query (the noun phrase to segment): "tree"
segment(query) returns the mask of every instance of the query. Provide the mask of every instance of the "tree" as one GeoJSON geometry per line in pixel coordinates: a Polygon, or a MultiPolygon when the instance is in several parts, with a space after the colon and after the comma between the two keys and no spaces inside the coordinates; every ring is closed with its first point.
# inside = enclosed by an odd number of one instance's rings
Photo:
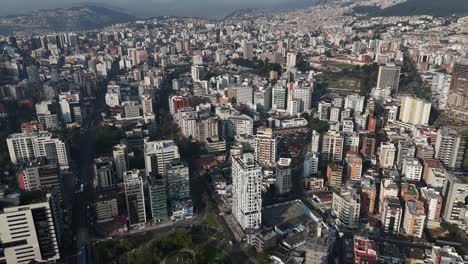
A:
{"type": "Polygon", "coordinates": [[[329,129],[329,123],[325,121],[323,121],[317,118],[312,118],[309,122],[310,129],[313,130],[317,131],[319,133],[323,133],[328,131],[329,129]]]}

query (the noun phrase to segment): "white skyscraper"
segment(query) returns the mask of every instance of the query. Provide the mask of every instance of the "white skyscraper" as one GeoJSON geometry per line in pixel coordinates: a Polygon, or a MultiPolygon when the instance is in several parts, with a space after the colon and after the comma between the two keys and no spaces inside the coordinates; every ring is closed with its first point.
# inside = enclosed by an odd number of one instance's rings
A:
{"type": "Polygon", "coordinates": [[[345,101],[344,108],[347,109],[345,108],[353,109],[355,112],[362,113],[364,108],[365,96],[362,96],[358,94],[352,94],[345,97],[345,101]]]}
{"type": "Polygon", "coordinates": [[[311,134],[311,144],[310,151],[313,152],[319,152],[320,140],[320,135],[317,131],[313,130],[311,134]]]}
{"type": "Polygon", "coordinates": [[[143,94],[141,97],[141,102],[143,113],[144,114],[149,113],[153,113],[152,97],[148,94],[143,94]]]}
{"type": "Polygon", "coordinates": [[[157,173],[162,175],[166,175],[166,163],[176,159],[180,159],[179,149],[173,140],[163,140],[157,141],[146,142],[144,147],[145,167],[147,177],[153,173],[157,173]]]}
{"type": "Polygon", "coordinates": [[[296,62],[297,54],[294,52],[288,52],[287,55],[286,66],[289,67],[293,68],[296,67],[296,62]]]}
{"type": "Polygon", "coordinates": [[[342,134],[338,133],[335,131],[329,131],[323,135],[322,147],[321,149],[322,159],[328,161],[339,161],[343,160],[344,138],[342,134]]]}
{"type": "Polygon", "coordinates": [[[395,159],[396,149],[394,144],[389,142],[382,142],[380,147],[379,156],[380,166],[383,168],[388,169],[392,168],[395,162],[395,159]]]}
{"type": "Polygon", "coordinates": [[[359,223],[360,205],[360,198],[355,189],[339,189],[333,193],[333,199],[331,212],[337,219],[337,223],[348,228],[353,229],[357,228],[359,223]]]}
{"type": "Polygon", "coordinates": [[[7,144],[9,151],[11,161],[13,164],[29,162],[40,157],[45,157],[49,160],[58,162],[61,168],[68,168],[69,158],[67,146],[62,140],[54,136],[52,133],[43,131],[42,132],[26,133],[17,133],[9,135],[7,139],[7,144]]]}
{"type": "Polygon", "coordinates": [[[119,144],[113,147],[113,155],[116,171],[117,178],[120,179],[123,177],[124,172],[126,172],[129,168],[128,153],[127,146],[124,144],[119,144]]]}
{"type": "Polygon", "coordinates": [[[250,228],[254,230],[259,228],[261,224],[261,212],[262,206],[261,187],[262,183],[261,168],[259,164],[255,160],[253,154],[247,153],[240,157],[233,157],[232,162],[232,192],[233,198],[232,211],[234,216],[242,228],[248,232],[250,228]]]}

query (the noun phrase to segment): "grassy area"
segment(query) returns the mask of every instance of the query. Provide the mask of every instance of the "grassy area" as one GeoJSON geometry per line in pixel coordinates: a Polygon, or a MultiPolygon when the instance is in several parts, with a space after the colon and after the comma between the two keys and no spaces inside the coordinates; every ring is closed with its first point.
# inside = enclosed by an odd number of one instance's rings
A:
{"type": "Polygon", "coordinates": [[[217,221],[216,220],[217,216],[214,210],[213,205],[207,194],[205,193],[203,197],[203,198],[205,205],[205,217],[204,222],[205,224],[213,227],[217,227],[218,225],[217,221]]]}
{"type": "Polygon", "coordinates": [[[166,259],[166,264],[179,264],[192,263],[192,258],[190,254],[185,252],[179,252],[171,256],[166,259]]]}

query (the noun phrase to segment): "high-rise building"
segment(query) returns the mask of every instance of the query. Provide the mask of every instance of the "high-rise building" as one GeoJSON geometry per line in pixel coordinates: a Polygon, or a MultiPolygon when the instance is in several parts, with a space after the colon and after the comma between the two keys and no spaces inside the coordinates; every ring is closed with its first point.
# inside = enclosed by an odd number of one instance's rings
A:
{"type": "Polygon", "coordinates": [[[166,167],[167,163],[173,160],[180,159],[179,149],[173,140],[162,140],[160,141],[152,141],[146,142],[144,148],[145,166],[145,170],[147,175],[151,175],[153,173],[164,175],[166,174],[166,167]]]}
{"type": "Polygon", "coordinates": [[[169,200],[182,200],[190,198],[189,175],[189,170],[188,166],[178,159],[171,159],[166,164],[166,168],[165,179],[168,197],[169,200]]]}
{"type": "Polygon", "coordinates": [[[379,158],[380,166],[385,169],[390,169],[394,166],[395,160],[396,149],[394,144],[389,142],[382,142],[380,146],[379,154],[379,158]]]}
{"type": "Polygon", "coordinates": [[[129,169],[128,152],[127,146],[124,144],[118,144],[113,147],[113,155],[115,167],[115,170],[117,178],[120,179],[123,177],[124,172],[125,172],[129,169]]]}
{"type": "Polygon", "coordinates": [[[273,165],[276,161],[277,145],[277,141],[273,134],[272,129],[268,128],[262,131],[258,131],[255,137],[255,158],[257,162],[263,165],[273,165]]]}
{"type": "Polygon", "coordinates": [[[398,187],[396,183],[391,178],[387,178],[381,180],[379,196],[379,213],[382,213],[383,208],[385,200],[388,197],[392,197],[397,198],[398,196],[398,187]]]}
{"type": "Polygon", "coordinates": [[[425,210],[426,214],[426,228],[438,228],[440,225],[440,220],[442,209],[443,200],[441,196],[438,192],[433,189],[429,189],[427,187],[421,188],[421,198],[424,203],[425,210]]]}
{"type": "Polygon", "coordinates": [[[243,41],[242,46],[243,58],[247,60],[252,60],[253,58],[253,43],[249,41],[243,41]]]}
{"type": "Polygon", "coordinates": [[[36,103],[35,107],[38,120],[41,124],[43,124],[46,129],[58,129],[60,126],[57,112],[58,112],[54,105],[52,101],[41,101],[43,102],[36,103]]]}
{"type": "Polygon", "coordinates": [[[202,65],[192,65],[191,68],[191,75],[193,80],[196,81],[201,81],[202,74],[204,69],[204,66],[202,65]]]}
{"type": "Polygon", "coordinates": [[[281,86],[274,86],[272,90],[272,109],[275,110],[286,110],[287,108],[287,89],[281,86]]]}
{"type": "Polygon", "coordinates": [[[128,220],[130,225],[134,225],[143,224],[147,222],[146,215],[145,200],[142,175],[138,169],[133,169],[135,170],[125,172],[123,175],[125,194],[127,209],[128,220]]]}
{"type": "Polygon", "coordinates": [[[292,90],[291,91],[292,99],[293,99],[298,102],[298,113],[302,113],[311,109],[312,97],[312,95],[313,89],[306,87],[297,87],[292,90]]]}
{"type": "Polygon", "coordinates": [[[296,61],[297,53],[293,52],[289,52],[287,53],[286,66],[292,68],[296,67],[296,61]]]}
{"type": "Polygon", "coordinates": [[[405,212],[403,222],[403,232],[405,235],[414,237],[421,238],[425,224],[426,214],[425,216],[424,204],[418,201],[407,201],[405,207],[405,212]]]}
{"type": "Polygon", "coordinates": [[[328,131],[323,135],[321,152],[322,156],[322,160],[327,161],[339,161],[343,160],[344,139],[343,135],[335,131],[328,131]]]}
{"type": "Polygon", "coordinates": [[[423,166],[422,165],[417,158],[404,158],[402,164],[402,172],[403,178],[409,181],[415,181],[419,182],[421,179],[423,170],[423,166]]]}
{"type": "Polygon", "coordinates": [[[400,97],[401,101],[399,120],[405,123],[408,123],[414,125],[428,125],[431,108],[431,103],[410,95],[404,95],[400,97]]]}
{"type": "Polygon", "coordinates": [[[140,99],[141,101],[142,108],[143,114],[152,113],[153,113],[152,97],[148,94],[143,94],[140,99]]]}
{"type": "Polygon", "coordinates": [[[442,248],[438,246],[433,246],[432,248],[431,259],[431,263],[438,264],[461,264],[465,263],[462,256],[459,255],[453,247],[447,246],[443,246],[442,248]]]}
{"type": "Polygon", "coordinates": [[[167,191],[165,182],[163,178],[159,176],[154,176],[149,178],[149,193],[152,219],[157,222],[162,221],[169,219],[168,213],[167,198],[167,191]]]}
{"type": "Polygon", "coordinates": [[[357,153],[349,152],[346,156],[346,166],[347,164],[346,171],[347,179],[354,181],[358,181],[361,180],[362,170],[362,158],[357,153]]]}
{"type": "Polygon", "coordinates": [[[466,141],[464,137],[459,133],[455,130],[447,127],[443,127],[438,130],[438,133],[435,145],[435,158],[438,159],[446,166],[453,169],[456,168],[461,168],[463,163],[464,154],[466,141]]]}
{"type": "Polygon", "coordinates": [[[262,206],[261,186],[262,184],[261,167],[255,160],[253,155],[249,153],[246,153],[242,156],[238,157],[233,157],[232,162],[232,190],[233,198],[232,211],[234,216],[242,228],[246,231],[250,229],[256,229],[260,227],[262,216],[261,212],[262,206]]]}
{"type": "Polygon", "coordinates": [[[379,88],[391,88],[392,91],[398,91],[399,85],[400,76],[400,72],[401,68],[398,66],[380,66],[378,75],[377,86],[379,88]]]}
{"type": "Polygon", "coordinates": [[[44,157],[51,161],[58,162],[61,168],[68,168],[69,158],[68,150],[65,142],[54,136],[51,132],[41,131],[42,132],[26,133],[17,133],[9,135],[7,139],[7,144],[12,164],[25,163],[35,160],[37,158],[44,157]]]}
{"type": "Polygon", "coordinates": [[[468,112],[468,59],[462,59],[453,65],[452,76],[448,98],[447,105],[448,110],[458,114],[466,116],[468,112]]]}
{"type": "Polygon", "coordinates": [[[327,165],[327,169],[326,173],[328,186],[337,187],[341,186],[343,182],[342,178],[343,176],[343,166],[339,164],[335,163],[331,163],[327,165]]]}
{"type": "Polygon", "coordinates": [[[42,157],[27,164],[18,174],[18,179],[20,184],[20,188],[25,191],[29,191],[43,189],[54,189],[60,201],[62,197],[61,186],[61,175],[59,167],[56,162],[49,162],[46,158],[42,157]]]}
{"type": "Polygon", "coordinates": [[[397,197],[386,196],[381,207],[382,208],[381,215],[381,220],[382,224],[383,232],[390,234],[397,235],[400,233],[400,228],[403,211],[400,201],[397,197]]]}
{"type": "Polygon", "coordinates": [[[190,103],[188,98],[187,97],[179,96],[173,96],[169,97],[169,105],[170,113],[173,114],[177,113],[179,110],[179,109],[183,108],[190,107],[190,103]]]}
{"type": "Polygon", "coordinates": [[[311,140],[310,151],[314,153],[315,153],[319,152],[320,142],[320,135],[317,131],[313,130],[312,131],[311,136],[311,140]]]}
{"type": "Polygon", "coordinates": [[[357,193],[355,189],[347,188],[337,188],[333,193],[333,199],[331,213],[337,218],[337,224],[351,229],[356,229],[359,223],[360,209],[360,197],[357,193]]]}
{"type": "Polygon", "coordinates": [[[41,191],[34,191],[36,199],[32,200],[23,200],[24,203],[18,206],[8,207],[4,208],[0,215],[0,225],[2,229],[0,236],[2,251],[0,258],[0,262],[9,264],[18,263],[24,264],[36,261],[44,261],[48,263],[56,263],[60,258],[60,251],[59,246],[62,236],[61,227],[62,225],[58,205],[58,199],[53,190],[49,191],[39,190],[41,191]]]}
{"type": "Polygon", "coordinates": [[[113,186],[116,184],[116,180],[114,166],[113,159],[109,157],[100,157],[95,159],[94,158],[93,165],[94,177],[95,187],[100,188],[108,188],[113,186]]]}
{"type": "Polygon", "coordinates": [[[361,153],[366,156],[370,156],[375,155],[376,141],[376,139],[375,134],[367,134],[367,133],[363,135],[362,140],[361,153]]]}
{"type": "Polygon", "coordinates": [[[358,236],[355,235],[353,239],[353,247],[354,263],[359,264],[365,264],[378,263],[377,260],[378,259],[377,248],[376,243],[372,240],[368,239],[364,237],[358,236]]]}
{"type": "Polygon", "coordinates": [[[318,173],[319,161],[319,153],[315,152],[309,152],[305,155],[304,160],[304,164],[303,173],[305,177],[307,177],[318,173]]]}
{"type": "Polygon", "coordinates": [[[354,112],[361,113],[362,113],[364,109],[365,97],[358,94],[350,94],[352,95],[348,95],[345,97],[344,106],[345,110],[346,108],[354,110],[354,112]]]}
{"type": "Polygon", "coordinates": [[[288,158],[280,158],[276,165],[275,171],[276,185],[279,194],[283,194],[288,193],[290,192],[292,187],[291,168],[291,164],[292,160],[288,158]]]}
{"type": "Polygon", "coordinates": [[[375,182],[373,178],[367,176],[362,178],[361,183],[361,215],[363,215],[374,214],[376,205],[377,197],[376,199],[377,193],[377,191],[375,182]]]}
{"type": "Polygon", "coordinates": [[[442,196],[444,200],[442,218],[447,222],[455,224],[462,224],[464,221],[466,213],[466,202],[468,195],[468,177],[465,173],[447,172],[446,176],[446,180],[442,192],[442,196]]]}
{"type": "Polygon", "coordinates": [[[407,141],[401,140],[398,143],[398,147],[397,160],[396,162],[397,166],[400,170],[402,169],[403,161],[405,158],[414,158],[416,153],[416,147],[413,141],[405,140],[407,141]]]}
{"type": "Polygon", "coordinates": [[[446,108],[449,94],[449,91],[451,83],[451,76],[443,73],[436,73],[433,78],[432,83],[431,89],[432,95],[432,101],[437,105],[439,109],[443,110],[446,108]]]}

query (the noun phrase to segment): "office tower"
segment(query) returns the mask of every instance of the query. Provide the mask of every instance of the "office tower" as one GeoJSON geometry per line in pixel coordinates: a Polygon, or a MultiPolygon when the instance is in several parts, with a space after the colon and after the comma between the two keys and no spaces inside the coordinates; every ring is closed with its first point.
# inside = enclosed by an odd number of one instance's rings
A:
{"type": "Polygon", "coordinates": [[[108,188],[114,186],[116,183],[116,181],[113,158],[109,157],[101,157],[94,159],[93,163],[94,179],[95,187],[98,188],[108,188]]]}
{"type": "Polygon", "coordinates": [[[426,214],[426,228],[436,228],[440,226],[440,218],[442,210],[443,199],[439,193],[433,189],[428,189],[429,188],[425,187],[421,188],[421,199],[424,203],[425,210],[426,214]]]}
{"type": "Polygon", "coordinates": [[[407,141],[401,140],[399,140],[398,145],[397,162],[396,160],[397,166],[401,171],[401,169],[403,164],[403,160],[406,158],[414,158],[416,153],[416,147],[413,141],[405,140],[407,141]]]}
{"type": "Polygon", "coordinates": [[[455,62],[452,72],[452,77],[449,92],[447,104],[447,109],[452,112],[456,114],[465,115],[466,117],[468,110],[468,59],[460,59],[456,64],[455,62]]]}
{"type": "Polygon", "coordinates": [[[297,53],[293,52],[289,52],[287,53],[286,66],[292,68],[296,67],[296,63],[297,53]]]}
{"type": "Polygon", "coordinates": [[[290,192],[292,187],[291,168],[291,164],[292,160],[288,158],[280,158],[276,165],[275,171],[276,185],[279,194],[283,194],[288,193],[290,192]]]}
{"type": "Polygon", "coordinates": [[[60,199],[61,195],[61,176],[60,169],[57,163],[49,161],[45,157],[41,157],[34,160],[27,164],[22,168],[18,174],[18,179],[21,189],[25,191],[29,191],[43,189],[50,189],[55,188],[54,192],[55,191],[60,199]]]}
{"type": "Polygon", "coordinates": [[[129,169],[128,150],[126,145],[124,144],[119,144],[113,147],[113,156],[115,165],[115,169],[116,175],[118,179],[121,179],[124,173],[125,172],[129,169]]]}
{"type": "Polygon", "coordinates": [[[338,225],[343,226],[350,229],[356,229],[359,223],[360,205],[360,197],[357,193],[355,189],[347,188],[338,188],[333,193],[333,199],[331,213],[337,218],[336,221],[338,225]]]}
{"type": "Polygon", "coordinates": [[[253,58],[253,43],[249,41],[243,41],[242,46],[243,58],[247,60],[252,60],[253,58]]]}
{"type": "Polygon", "coordinates": [[[298,102],[298,112],[301,113],[305,112],[311,109],[312,97],[313,89],[306,87],[297,87],[292,90],[291,89],[292,99],[293,99],[298,102]]]}
{"type": "Polygon", "coordinates": [[[418,201],[407,201],[405,207],[405,212],[403,222],[403,233],[408,236],[420,238],[422,237],[426,217],[424,208],[424,204],[418,201]]]}
{"type": "Polygon", "coordinates": [[[378,75],[377,86],[379,88],[391,88],[391,90],[395,92],[398,91],[400,76],[400,67],[398,66],[380,66],[378,75]]]}
{"type": "Polygon", "coordinates": [[[347,95],[345,98],[344,104],[344,108],[351,109],[358,113],[362,113],[364,109],[365,97],[358,94],[350,94],[352,95],[347,95]]]}
{"type": "Polygon", "coordinates": [[[403,211],[400,201],[397,197],[386,196],[381,207],[381,220],[382,224],[383,232],[390,234],[397,235],[400,233],[400,228],[403,211]]]}
{"type": "Polygon", "coordinates": [[[432,249],[431,256],[430,254],[431,263],[438,264],[461,264],[465,263],[462,256],[459,255],[453,247],[447,246],[443,246],[442,248],[438,246],[433,246],[432,249]]]}
{"type": "Polygon", "coordinates": [[[255,137],[255,157],[256,161],[262,165],[273,165],[276,161],[277,146],[277,142],[276,138],[273,134],[272,129],[268,128],[262,131],[258,131],[255,137]]]}
{"type": "Polygon", "coordinates": [[[466,200],[468,196],[468,178],[466,174],[467,173],[447,172],[446,177],[445,183],[441,194],[444,200],[442,218],[447,222],[460,225],[465,221],[466,207],[466,200]]]}
{"type": "Polygon", "coordinates": [[[143,110],[143,114],[149,113],[153,113],[152,97],[148,94],[143,94],[140,99],[141,100],[142,110],[143,110]]]}
{"type": "Polygon", "coordinates": [[[405,95],[400,97],[401,103],[400,109],[399,120],[405,123],[416,125],[428,125],[431,108],[431,103],[410,95],[405,95]]]}
{"type": "Polygon", "coordinates": [[[451,82],[452,77],[449,75],[442,73],[436,73],[433,78],[432,83],[431,89],[432,95],[432,101],[437,105],[439,109],[443,110],[446,108],[448,100],[449,93],[451,82]]]}
{"type": "Polygon", "coordinates": [[[346,165],[347,165],[346,169],[346,173],[347,179],[351,180],[352,181],[357,181],[361,180],[362,170],[362,159],[357,153],[349,152],[346,156],[346,165]]]}
{"type": "Polygon", "coordinates": [[[232,212],[234,216],[242,228],[246,231],[250,229],[256,229],[260,227],[262,217],[261,213],[262,205],[261,187],[262,183],[261,167],[255,160],[253,155],[249,153],[246,153],[239,157],[233,157],[232,162],[232,193],[233,197],[232,212]]]}
{"type": "Polygon", "coordinates": [[[38,120],[41,124],[43,124],[46,129],[57,129],[60,127],[57,112],[52,102],[53,101],[43,101],[39,103],[36,103],[35,107],[38,120]]]}
{"type": "Polygon", "coordinates": [[[373,178],[367,176],[362,178],[361,183],[361,215],[363,215],[374,214],[376,205],[377,195],[377,191],[375,182],[373,178]]]}
{"type": "Polygon", "coordinates": [[[435,145],[435,158],[438,159],[446,166],[453,169],[462,167],[463,161],[466,142],[465,138],[458,132],[455,130],[447,127],[443,127],[438,130],[437,138],[435,145]]]}
{"type": "Polygon", "coordinates": [[[123,177],[127,210],[128,220],[131,225],[145,224],[147,222],[146,218],[145,199],[143,185],[143,180],[138,169],[135,169],[130,171],[124,172],[123,177]]]}
{"type": "Polygon", "coordinates": [[[61,168],[68,168],[68,161],[69,159],[67,146],[62,140],[56,137],[51,132],[41,131],[42,132],[26,133],[20,133],[10,134],[7,139],[7,144],[12,164],[25,163],[31,161],[37,158],[44,157],[53,162],[58,162],[61,168]]]}
{"type": "Polygon", "coordinates": [[[173,160],[180,159],[179,149],[173,140],[161,140],[159,141],[153,141],[145,142],[144,150],[145,166],[146,174],[147,176],[155,173],[163,175],[167,174],[166,173],[166,167],[167,163],[173,160]]]}
{"type": "Polygon", "coordinates": [[[379,213],[382,213],[384,202],[386,197],[398,197],[398,187],[391,177],[386,179],[382,179],[381,181],[379,195],[379,213]]]}
{"type": "Polygon", "coordinates": [[[236,88],[237,94],[237,103],[245,104],[250,105],[253,103],[253,87],[249,86],[241,86],[236,88]]]}
{"type": "Polygon", "coordinates": [[[165,182],[163,178],[159,176],[153,176],[149,178],[149,193],[152,219],[157,222],[166,220],[170,217],[168,215],[167,198],[167,191],[165,182]]]}
{"type": "Polygon", "coordinates": [[[318,172],[319,160],[319,153],[315,152],[309,152],[305,155],[304,160],[304,162],[303,173],[305,177],[308,177],[314,174],[317,174],[318,172]]]}
{"type": "Polygon", "coordinates": [[[171,159],[166,164],[166,170],[165,179],[168,197],[169,200],[182,200],[190,198],[189,174],[189,170],[188,166],[178,159],[171,159]]]}
{"type": "Polygon", "coordinates": [[[422,176],[423,168],[422,164],[420,164],[419,159],[415,158],[405,158],[404,160],[403,158],[402,169],[402,175],[405,180],[411,181],[415,181],[419,182],[420,181],[422,176]]]}
{"type": "Polygon", "coordinates": [[[379,158],[380,166],[385,169],[391,169],[393,166],[395,162],[395,158],[396,150],[395,145],[389,142],[382,142],[380,146],[379,154],[379,158]]]}
{"type": "Polygon", "coordinates": [[[193,80],[196,81],[201,81],[202,73],[203,75],[204,66],[200,65],[192,65],[191,68],[191,75],[193,80]]]}
{"type": "Polygon", "coordinates": [[[4,263],[19,263],[23,264],[30,263],[34,261],[42,261],[50,263],[56,263],[60,258],[60,253],[59,246],[62,237],[61,228],[61,221],[58,206],[58,199],[53,190],[42,190],[33,192],[36,199],[23,200],[24,203],[18,206],[8,207],[4,208],[0,215],[0,225],[3,229],[0,233],[0,239],[2,242],[2,253],[0,260],[4,263]]]}
{"type": "Polygon", "coordinates": [[[287,102],[286,98],[287,96],[287,89],[281,86],[274,86],[272,90],[272,109],[275,110],[286,110],[287,106],[286,104],[287,102]]]}
{"type": "Polygon", "coordinates": [[[343,160],[343,155],[344,139],[342,135],[343,134],[338,133],[335,131],[328,131],[323,135],[321,152],[322,156],[322,160],[327,161],[339,161],[343,160]]]}
{"type": "Polygon", "coordinates": [[[339,164],[333,163],[331,163],[327,165],[327,169],[326,173],[328,186],[337,187],[341,186],[342,184],[343,170],[343,166],[339,164]]]}

